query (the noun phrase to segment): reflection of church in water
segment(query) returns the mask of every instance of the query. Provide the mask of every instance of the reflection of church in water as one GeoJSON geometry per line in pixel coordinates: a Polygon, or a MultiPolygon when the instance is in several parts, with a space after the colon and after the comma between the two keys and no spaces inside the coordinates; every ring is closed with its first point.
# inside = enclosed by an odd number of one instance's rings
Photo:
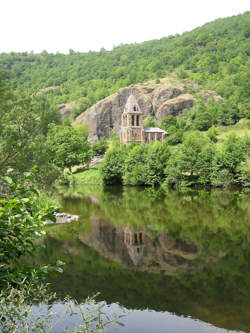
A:
{"type": "Polygon", "coordinates": [[[138,230],[135,231],[128,226],[124,229],[124,242],[128,250],[128,253],[130,257],[134,264],[135,265],[137,265],[143,255],[144,247],[145,247],[144,242],[144,236],[145,238],[144,232],[142,229],[138,230]]]}
{"type": "Polygon", "coordinates": [[[121,225],[113,225],[111,222],[96,216],[91,217],[91,234],[81,234],[77,237],[82,243],[98,252],[102,256],[116,262],[118,262],[124,266],[131,269],[156,273],[160,272],[169,275],[176,274],[178,270],[185,271],[189,267],[191,262],[198,257],[197,247],[192,243],[187,243],[183,240],[170,240],[163,231],[158,232],[153,238],[150,234],[152,227],[148,229],[140,227],[134,228],[128,224],[125,228],[121,225]]]}

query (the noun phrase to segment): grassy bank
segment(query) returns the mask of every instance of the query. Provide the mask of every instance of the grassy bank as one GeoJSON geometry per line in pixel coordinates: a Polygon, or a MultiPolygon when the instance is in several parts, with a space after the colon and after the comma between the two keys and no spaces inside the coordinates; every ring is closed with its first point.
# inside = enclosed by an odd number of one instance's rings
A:
{"type": "Polygon", "coordinates": [[[92,167],[88,169],[78,169],[76,172],[69,176],[70,183],[73,184],[81,184],[96,185],[100,185],[102,184],[102,180],[99,168],[100,169],[99,164],[98,166],[92,167]]]}
{"type": "Polygon", "coordinates": [[[230,134],[234,133],[238,136],[242,138],[243,137],[250,137],[250,120],[248,119],[241,119],[239,122],[234,125],[226,126],[219,126],[218,129],[218,142],[221,142],[225,140],[230,134]]]}

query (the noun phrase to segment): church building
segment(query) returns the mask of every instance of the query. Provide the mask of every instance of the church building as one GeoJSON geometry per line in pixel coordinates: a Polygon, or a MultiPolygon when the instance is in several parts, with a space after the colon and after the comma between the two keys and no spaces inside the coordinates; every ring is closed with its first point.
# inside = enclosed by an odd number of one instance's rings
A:
{"type": "Polygon", "coordinates": [[[143,128],[143,114],[138,104],[134,95],[130,95],[126,103],[124,111],[122,115],[121,123],[120,142],[123,143],[128,144],[132,142],[139,143],[148,143],[156,141],[162,142],[166,137],[168,133],[160,128],[154,127],[143,128]]]}

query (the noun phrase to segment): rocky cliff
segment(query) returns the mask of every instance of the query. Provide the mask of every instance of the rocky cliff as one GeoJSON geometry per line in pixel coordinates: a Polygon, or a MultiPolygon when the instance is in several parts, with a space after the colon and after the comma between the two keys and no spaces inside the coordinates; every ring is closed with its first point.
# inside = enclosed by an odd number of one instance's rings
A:
{"type": "MultiPolygon", "coordinates": [[[[187,92],[191,89],[198,92],[196,93],[202,97],[203,97],[197,84],[188,80],[184,83],[178,81],[174,79],[165,78],[160,80],[160,84],[154,81],[150,81],[120,89],[118,92],[100,101],[88,110],[84,112],[76,118],[72,125],[75,126],[75,125],[87,123],[89,127],[89,141],[95,141],[104,136],[109,138],[111,129],[119,136],[121,124],[121,117],[127,100],[130,94],[134,94],[140,107],[144,114],[144,121],[149,115],[154,115],[157,123],[161,122],[163,118],[169,115],[177,115],[185,109],[192,109],[196,97],[187,92]]],[[[209,92],[213,98],[221,98],[214,93],[209,92]]],[[[206,91],[202,91],[203,95],[207,97],[206,91]]]]}

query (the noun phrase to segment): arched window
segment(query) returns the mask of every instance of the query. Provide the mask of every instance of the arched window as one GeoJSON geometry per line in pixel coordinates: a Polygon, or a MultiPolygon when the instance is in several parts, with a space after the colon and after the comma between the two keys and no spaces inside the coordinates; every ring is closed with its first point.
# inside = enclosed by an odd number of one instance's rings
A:
{"type": "Polygon", "coordinates": [[[132,126],[136,125],[135,124],[135,117],[136,116],[132,115],[132,126]]]}
{"type": "Polygon", "coordinates": [[[133,110],[136,111],[136,106],[135,107],[134,105],[133,110]]]}
{"type": "Polygon", "coordinates": [[[137,115],[136,118],[136,126],[139,126],[139,115],[137,115]]]}

